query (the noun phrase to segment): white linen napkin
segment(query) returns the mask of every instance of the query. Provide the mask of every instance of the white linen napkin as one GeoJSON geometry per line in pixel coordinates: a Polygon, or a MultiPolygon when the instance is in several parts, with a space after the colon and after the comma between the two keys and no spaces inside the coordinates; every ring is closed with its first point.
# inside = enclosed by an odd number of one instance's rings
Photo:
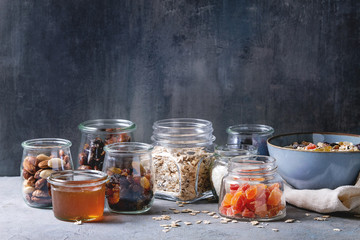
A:
{"type": "Polygon", "coordinates": [[[287,202],[298,207],[310,210],[321,213],[344,212],[349,212],[357,214],[360,214],[360,176],[359,174],[356,184],[353,186],[341,186],[333,190],[329,189],[309,190],[300,190],[292,188],[289,184],[285,184],[284,194],[287,202]]]}

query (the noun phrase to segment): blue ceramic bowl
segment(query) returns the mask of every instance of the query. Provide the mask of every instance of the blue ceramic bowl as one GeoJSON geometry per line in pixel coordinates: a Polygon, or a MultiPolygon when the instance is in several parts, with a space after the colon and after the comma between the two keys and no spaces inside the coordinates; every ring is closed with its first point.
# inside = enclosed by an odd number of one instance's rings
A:
{"type": "Polygon", "coordinates": [[[308,141],[316,144],[319,142],[327,142],[331,143],[335,142],[346,141],[356,144],[360,144],[360,135],[333,133],[312,132],[314,133],[297,133],[280,135],[272,137],[267,140],[267,144],[270,156],[274,157],[277,161],[279,173],[286,182],[298,189],[313,189],[328,188],[333,189],[343,185],[354,185],[360,170],[360,151],[356,152],[315,152],[286,148],[283,146],[288,146],[294,142],[308,141]]]}

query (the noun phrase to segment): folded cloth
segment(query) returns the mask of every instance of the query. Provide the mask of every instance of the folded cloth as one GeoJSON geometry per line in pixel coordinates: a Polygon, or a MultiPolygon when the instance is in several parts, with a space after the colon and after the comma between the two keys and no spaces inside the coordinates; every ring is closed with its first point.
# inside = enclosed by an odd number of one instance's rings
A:
{"type": "Polygon", "coordinates": [[[285,184],[284,194],[287,202],[298,207],[310,210],[321,213],[342,212],[349,212],[357,214],[360,214],[360,174],[354,186],[341,186],[335,189],[303,190],[294,189],[289,184],[285,184]]]}

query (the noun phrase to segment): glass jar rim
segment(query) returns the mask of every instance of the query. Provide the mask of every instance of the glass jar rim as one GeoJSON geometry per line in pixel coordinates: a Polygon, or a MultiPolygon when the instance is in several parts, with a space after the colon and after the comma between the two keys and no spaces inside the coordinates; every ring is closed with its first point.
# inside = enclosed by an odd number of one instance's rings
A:
{"type": "Polygon", "coordinates": [[[51,174],[47,179],[48,182],[53,185],[71,187],[84,187],[97,186],[101,184],[106,182],[108,178],[108,175],[104,172],[96,170],[64,170],[62,171],[57,171],[51,174]],[[74,175],[90,177],[92,177],[92,178],[84,180],[69,180],[61,179],[61,178],[74,176],[74,175]]]}
{"type": "Polygon", "coordinates": [[[230,156],[233,154],[239,153],[239,156],[244,155],[249,155],[253,154],[253,156],[258,149],[256,146],[252,145],[240,144],[242,145],[234,144],[227,144],[223,145],[218,145],[215,147],[215,151],[219,152],[219,154],[227,155],[228,152],[230,156]],[[249,153],[247,154],[241,154],[243,153],[249,153]]]}
{"type": "Polygon", "coordinates": [[[202,119],[192,118],[172,118],[168,119],[164,119],[156,121],[153,125],[153,129],[167,129],[177,127],[175,128],[182,129],[188,129],[209,128],[212,132],[212,124],[210,121],[202,119]],[[185,125],[183,124],[189,124],[189,126],[182,126],[180,125],[185,125]]]}
{"type": "Polygon", "coordinates": [[[154,146],[150,144],[138,142],[117,142],[119,143],[115,143],[107,145],[104,148],[105,152],[110,153],[126,154],[130,153],[135,154],[141,154],[146,153],[150,151],[152,151],[154,146]]]}
{"type": "Polygon", "coordinates": [[[131,132],[136,130],[136,124],[129,120],[121,119],[95,119],[93,120],[88,120],[83,122],[78,125],[78,127],[81,132],[90,133],[100,133],[113,134],[126,133],[131,132]],[[105,129],[110,129],[109,128],[113,131],[108,131],[105,129]]]}
{"type": "Polygon", "coordinates": [[[270,126],[261,124],[237,124],[239,125],[234,125],[227,128],[226,132],[231,135],[249,134],[249,135],[253,134],[262,135],[269,135],[274,133],[274,129],[270,126]]]}
{"type": "Polygon", "coordinates": [[[152,135],[151,140],[156,143],[160,143],[162,145],[172,147],[187,147],[202,146],[212,144],[216,138],[212,134],[213,130],[212,123],[208,120],[192,118],[173,118],[169,119],[165,119],[156,121],[153,125],[154,130],[152,135]]]}
{"type": "Polygon", "coordinates": [[[255,175],[271,173],[275,172],[277,168],[276,159],[270,156],[260,155],[251,155],[247,156],[239,156],[231,158],[229,162],[230,162],[228,169],[229,172],[233,172],[244,175],[255,175]]]}
{"type": "Polygon", "coordinates": [[[45,149],[56,148],[68,148],[72,146],[72,145],[71,141],[65,139],[57,138],[36,138],[38,139],[33,139],[27,140],[23,142],[21,144],[24,149],[37,149],[41,148],[45,149]]]}

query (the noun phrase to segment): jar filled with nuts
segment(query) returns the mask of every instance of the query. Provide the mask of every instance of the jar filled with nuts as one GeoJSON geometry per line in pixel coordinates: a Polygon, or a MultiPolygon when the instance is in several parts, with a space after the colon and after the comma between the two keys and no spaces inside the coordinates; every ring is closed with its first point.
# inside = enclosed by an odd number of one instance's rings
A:
{"type": "Polygon", "coordinates": [[[155,175],[155,196],[159,198],[176,201],[193,202],[202,199],[208,198],[213,196],[211,189],[210,174],[210,170],[213,160],[213,154],[214,149],[213,142],[215,138],[212,134],[213,130],[212,123],[208,120],[185,118],[178,118],[176,119],[167,119],[158,121],[154,123],[153,128],[154,129],[152,139],[155,145],[153,152],[153,163],[155,175]]]}
{"type": "Polygon", "coordinates": [[[109,176],[109,180],[106,185],[106,203],[109,210],[116,213],[135,214],[146,212],[151,208],[154,197],[153,188],[152,163],[151,153],[153,146],[149,144],[134,142],[128,143],[117,143],[111,144],[105,147],[106,154],[103,171],[109,176]]]}
{"type": "Polygon", "coordinates": [[[81,169],[87,169],[102,170],[105,154],[104,147],[109,144],[120,142],[130,142],[132,139],[132,134],[136,129],[136,125],[132,122],[128,120],[118,119],[99,119],[95,120],[91,120],[81,123],[78,127],[82,134],[80,146],[76,168],[81,169]]]}
{"type": "Polygon", "coordinates": [[[50,138],[43,138],[39,139],[35,139],[24,141],[22,144],[23,150],[23,154],[21,168],[21,174],[23,183],[22,188],[23,197],[26,203],[32,207],[47,208],[52,206],[52,202],[47,181],[47,177],[52,173],[56,171],[67,170],[73,169],[73,165],[70,151],[71,143],[70,141],[64,139],[50,138]]]}

